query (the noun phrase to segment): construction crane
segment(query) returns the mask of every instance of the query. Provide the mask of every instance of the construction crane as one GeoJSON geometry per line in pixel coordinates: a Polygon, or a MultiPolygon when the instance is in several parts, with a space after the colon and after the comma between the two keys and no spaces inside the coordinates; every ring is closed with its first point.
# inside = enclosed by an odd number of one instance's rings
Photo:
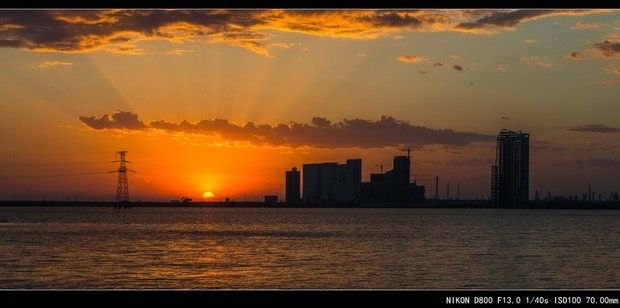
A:
{"type": "Polygon", "coordinates": [[[383,174],[383,167],[391,166],[393,165],[388,164],[384,164],[382,163],[378,165],[375,165],[375,167],[380,167],[380,173],[383,174]]]}
{"type": "MultiPolygon", "coordinates": [[[[429,179],[421,179],[419,180],[415,177],[420,176],[431,176],[427,174],[413,174],[409,176],[414,178],[413,179],[414,183],[418,181],[428,180],[429,179]]],[[[431,179],[429,180],[434,180],[435,179],[431,179]]]]}
{"type": "Polygon", "coordinates": [[[411,155],[410,157],[411,147],[409,146],[406,148],[400,150],[405,151],[407,152],[407,156],[410,162],[411,162],[411,157],[410,159],[411,155]]]}

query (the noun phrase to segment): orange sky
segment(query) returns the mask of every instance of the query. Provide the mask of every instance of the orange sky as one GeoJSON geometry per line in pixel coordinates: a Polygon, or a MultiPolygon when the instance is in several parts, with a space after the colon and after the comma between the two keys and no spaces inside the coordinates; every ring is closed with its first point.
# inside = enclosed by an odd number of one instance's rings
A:
{"type": "Polygon", "coordinates": [[[78,199],[113,200],[117,175],[105,172],[116,169],[113,152],[126,149],[130,168],[138,172],[128,175],[132,200],[168,200],[188,196],[200,201],[204,192],[214,192],[216,201],[224,198],[260,200],[267,194],[284,195],[284,171],[308,163],[329,161],[342,163],[349,158],[362,158],[364,180],[408,146],[413,147],[413,172],[432,195],[435,175],[440,177],[440,195],[444,198],[446,182],[460,185],[462,198],[478,198],[490,194],[490,170],[495,154],[494,137],[504,128],[531,133],[531,196],[538,189],[562,195],[582,193],[589,183],[603,198],[620,189],[619,127],[620,63],[620,12],[616,10],[504,10],[433,10],[411,11],[364,10],[160,11],[59,11],[0,11],[0,199],[78,199]]]}

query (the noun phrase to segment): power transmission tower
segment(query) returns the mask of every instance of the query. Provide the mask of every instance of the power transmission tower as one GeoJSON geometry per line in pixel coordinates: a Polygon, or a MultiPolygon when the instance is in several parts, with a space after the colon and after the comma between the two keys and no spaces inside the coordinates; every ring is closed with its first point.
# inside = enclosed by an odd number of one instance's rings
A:
{"type": "Polygon", "coordinates": [[[112,162],[119,162],[119,168],[114,171],[110,171],[110,173],[118,173],[117,191],[115,199],[116,203],[115,208],[120,208],[122,207],[127,208],[131,208],[129,204],[130,200],[128,183],[127,176],[127,172],[136,172],[127,168],[126,163],[130,163],[125,158],[127,151],[117,151],[115,154],[115,160],[112,162]]]}

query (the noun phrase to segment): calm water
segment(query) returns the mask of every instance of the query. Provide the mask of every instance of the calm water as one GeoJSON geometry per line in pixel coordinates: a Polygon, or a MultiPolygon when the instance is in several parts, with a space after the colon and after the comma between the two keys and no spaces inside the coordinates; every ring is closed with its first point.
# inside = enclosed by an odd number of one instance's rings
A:
{"type": "Polygon", "coordinates": [[[620,288],[620,211],[448,209],[284,209],[262,208],[134,208],[130,210],[115,210],[111,208],[28,208],[0,207],[0,288],[268,288],[408,288],[425,289],[448,288],[620,288]]]}

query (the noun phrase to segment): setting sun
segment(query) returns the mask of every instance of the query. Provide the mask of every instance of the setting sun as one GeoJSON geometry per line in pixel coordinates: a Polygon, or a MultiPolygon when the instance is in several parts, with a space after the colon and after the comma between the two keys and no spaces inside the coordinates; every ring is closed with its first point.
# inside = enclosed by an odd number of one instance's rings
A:
{"type": "Polygon", "coordinates": [[[204,199],[205,198],[213,198],[214,196],[214,194],[212,192],[208,191],[206,192],[202,195],[204,199]]]}

